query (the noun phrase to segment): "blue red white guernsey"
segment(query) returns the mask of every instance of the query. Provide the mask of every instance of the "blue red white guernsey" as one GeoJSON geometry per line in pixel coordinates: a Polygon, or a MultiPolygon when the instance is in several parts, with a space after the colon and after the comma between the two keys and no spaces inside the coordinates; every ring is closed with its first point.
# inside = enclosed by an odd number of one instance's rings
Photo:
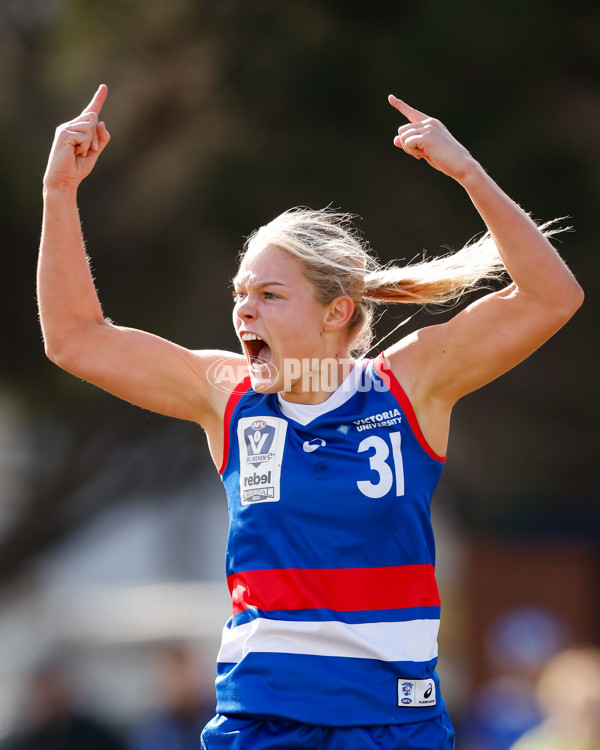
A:
{"type": "Polygon", "coordinates": [[[374,360],[358,362],[339,388],[321,405],[300,405],[284,401],[278,394],[257,394],[246,379],[230,398],[225,418],[225,451],[221,473],[228,499],[230,524],[226,562],[233,612],[225,627],[217,662],[217,712],[276,717],[323,726],[358,726],[408,723],[437,717],[444,709],[436,671],[440,602],[435,576],[435,548],[430,519],[430,501],[441,475],[444,459],[432,452],[420,430],[408,398],[380,355],[374,360]]]}

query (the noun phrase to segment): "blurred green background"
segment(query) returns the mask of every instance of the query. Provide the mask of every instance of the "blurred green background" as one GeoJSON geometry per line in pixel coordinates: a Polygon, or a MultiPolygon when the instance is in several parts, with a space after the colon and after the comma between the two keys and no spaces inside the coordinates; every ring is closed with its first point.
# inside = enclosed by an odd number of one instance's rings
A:
{"type": "MultiPolygon", "coordinates": [[[[438,502],[466,547],[483,538],[502,545],[539,544],[576,549],[592,582],[585,616],[597,627],[600,620],[597,542],[600,523],[596,474],[598,427],[597,209],[600,197],[600,5],[582,0],[424,0],[412,4],[397,2],[233,0],[1,0],[0,7],[0,230],[5,282],[0,300],[3,333],[0,408],[4,426],[0,433],[0,578],[5,604],[36,577],[41,563],[110,508],[136,501],[159,506],[190,485],[200,508],[211,468],[199,429],[138,411],[59,371],[45,359],[36,315],[34,281],[41,212],[41,181],[55,126],[79,113],[102,81],[110,87],[103,115],[113,140],[80,192],[80,212],[105,314],[118,323],[146,329],[193,348],[234,348],[229,285],[245,235],[292,205],[333,206],[359,215],[358,225],[382,261],[459,247],[484,228],[468,198],[454,182],[394,149],[392,139],[401,119],[385,100],[390,91],[443,121],[514,199],[540,221],[563,215],[576,231],[562,235],[559,250],[584,287],[587,302],[573,320],[526,363],[457,406],[438,502]]],[[[378,324],[380,337],[397,324],[408,311],[391,309],[378,324]]],[[[420,312],[404,331],[440,320],[420,312]]]]}

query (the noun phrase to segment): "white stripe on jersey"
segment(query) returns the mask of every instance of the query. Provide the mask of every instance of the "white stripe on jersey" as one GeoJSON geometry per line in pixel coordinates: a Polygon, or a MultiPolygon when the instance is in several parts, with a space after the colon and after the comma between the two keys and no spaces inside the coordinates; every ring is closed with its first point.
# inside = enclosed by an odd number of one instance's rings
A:
{"type": "Polygon", "coordinates": [[[221,647],[217,658],[218,662],[237,663],[249,652],[264,652],[374,659],[385,661],[405,661],[426,662],[438,656],[437,639],[439,627],[439,619],[424,619],[402,622],[385,622],[350,624],[334,621],[287,621],[259,618],[232,628],[224,627],[221,647]]]}

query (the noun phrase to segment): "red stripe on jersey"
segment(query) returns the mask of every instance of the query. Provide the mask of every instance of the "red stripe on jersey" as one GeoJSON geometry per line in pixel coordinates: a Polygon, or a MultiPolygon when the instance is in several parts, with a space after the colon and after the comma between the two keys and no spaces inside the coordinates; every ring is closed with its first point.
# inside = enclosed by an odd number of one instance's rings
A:
{"type": "Polygon", "coordinates": [[[387,365],[387,361],[382,352],[374,361],[374,367],[398,402],[407,419],[418,442],[428,455],[437,461],[445,463],[446,457],[438,454],[432,449],[422,432],[412,405],[407,395],[399,382],[387,365]]]}
{"type": "Polygon", "coordinates": [[[313,609],[322,608],[337,611],[358,611],[391,609],[424,606],[440,606],[440,598],[435,577],[434,565],[429,564],[388,567],[332,569],[283,569],[246,571],[230,575],[227,580],[232,599],[233,615],[251,607],[266,611],[313,609]]]}
{"type": "Polygon", "coordinates": [[[249,375],[236,385],[227,402],[224,414],[224,429],[223,452],[222,462],[219,470],[219,474],[223,473],[226,467],[229,455],[230,429],[231,419],[236,406],[241,398],[250,388],[251,380],[249,375]]]}

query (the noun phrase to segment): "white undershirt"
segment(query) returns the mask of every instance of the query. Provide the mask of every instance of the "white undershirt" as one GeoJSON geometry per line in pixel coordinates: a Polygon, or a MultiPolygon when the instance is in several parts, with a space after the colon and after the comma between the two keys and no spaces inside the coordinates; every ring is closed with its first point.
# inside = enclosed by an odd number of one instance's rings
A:
{"type": "Polygon", "coordinates": [[[292,402],[283,398],[281,392],[276,393],[281,410],[285,416],[305,426],[315,419],[339,407],[352,397],[356,393],[364,368],[368,365],[368,360],[359,360],[337,388],[325,401],[317,404],[308,404],[292,402]]]}

